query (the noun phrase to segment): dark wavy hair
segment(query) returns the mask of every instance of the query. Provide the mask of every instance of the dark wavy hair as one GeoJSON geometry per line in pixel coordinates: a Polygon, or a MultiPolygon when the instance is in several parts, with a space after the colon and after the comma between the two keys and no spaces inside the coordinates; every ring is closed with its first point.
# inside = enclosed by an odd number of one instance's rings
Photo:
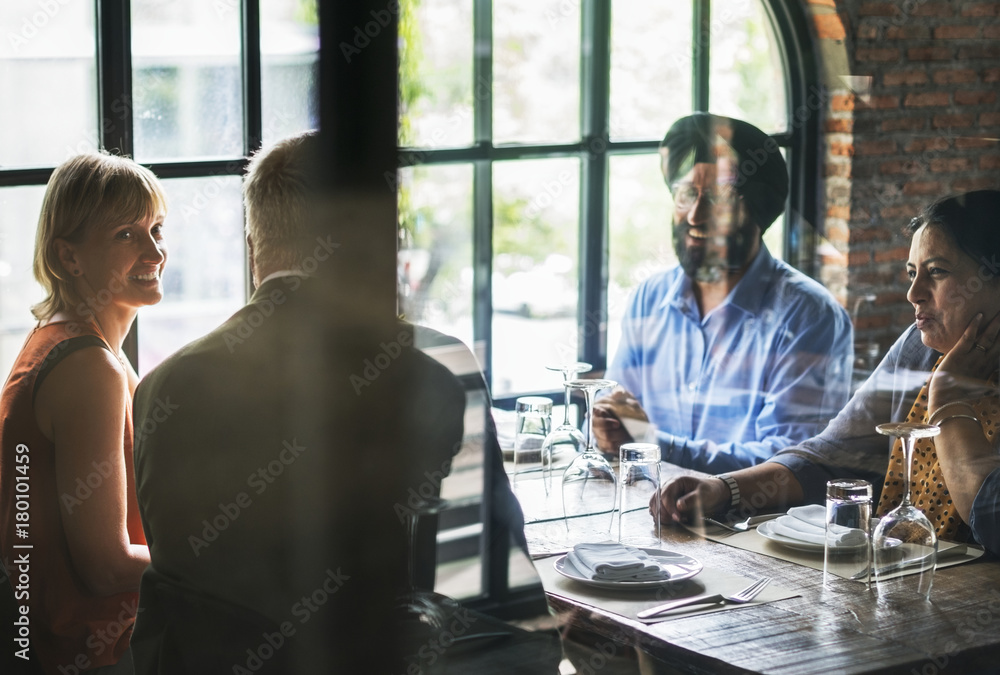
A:
{"type": "Polygon", "coordinates": [[[960,250],[984,266],[992,276],[1000,276],[1000,190],[979,190],[940,199],[929,205],[904,228],[905,233],[911,236],[924,225],[933,225],[940,228],[950,236],[960,250]]]}

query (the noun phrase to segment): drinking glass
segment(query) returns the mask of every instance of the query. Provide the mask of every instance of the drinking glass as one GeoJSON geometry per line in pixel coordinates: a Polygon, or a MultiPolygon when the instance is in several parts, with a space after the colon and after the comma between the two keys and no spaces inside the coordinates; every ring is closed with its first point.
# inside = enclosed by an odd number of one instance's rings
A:
{"type": "Polygon", "coordinates": [[[910,498],[912,456],[916,439],[936,436],[940,430],[936,425],[917,423],[890,423],[878,425],[876,429],[880,434],[901,438],[903,453],[903,491],[900,505],[882,517],[873,534],[874,573],[879,597],[889,601],[929,600],[936,565],[937,541],[935,530],[923,512],[912,505],[910,498]],[[890,580],[885,575],[902,569],[915,573],[890,580]]]}
{"type": "Polygon", "coordinates": [[[560,365],[550,365],[545,367],[549,370],[562,373],[565,396],[563,422],[550,433],[544,440],[542,446],[542,462],[545,490],[548,495],[552,473],[560,457],[564,455],[570,458],[574,458],[586,451],[586,441],[582,432],[569,421],[569,410],[571,402],[571,389],[566,385],[575,375],[588,372],[592,369],[591,364],[579,362],[560,365]]]}
{"type": "Polygon", "coordinates": [[[518,497],[527,496],[520,493],[544,478],[543,441],[550,435],[552,400],[546,397],[534,396],[518,397],[515,403],[516,416],[514,444],[512,484],[515,493],[518,497]]]}
{"type": "Polygon", "coordinates": [[[661,452],[658,444],[644,443],[627,443],[620,446],[620,460],[619,464],[620,480],[619,494],[618,539],[620,543],[643,547],[660,547],[660,500],[651,501],[660,484],[660,464],[661,452]],[[652,512],[652,524],[649,518],[650,508],[652,512]]]}
{"type": "Polygon", "coordinates": [[[872,497],[872,486],[868,481],[857,479],[836,479],[827,482],[826,503],[826,531],[824,549],[824,586],[830,588],[853,588],[853,585],[840,585],[831,583],[836,577],[835,571],[852,579],[865,580],[866,586],[870,586],[871,564],[871,536],[870,521],[872,497]],[[837,546],[846,534],[863,541],[863,545],[837,546]]]}
{"type": "Polygon", "coordinates": [[[421,588],[417,578],[418,552],[418,525],[421,517],[436,515],[447,507],[448,501],[436,496],[426,497],[421,496],[419,504],[409,503],[405,521],[407,542],[407,590],[398,600],[397,609],[409,621],[414,621],[429,628],[440,628],[454,603],[452,599],[425,588],[421,588]]]}
{"type": "Polygon", "coordinates": [[[562,481],[562,500],[567,532],[571,532],[570,521],[577,516],[608,513],[607,527],[586,528],[582,522],[575,521],[572,529],[579,535],[609,537],[617,499],[617,482],[614,470],[608,461],[600,454],[594,441],[592,407],[594,396],[598,391],[616,386],[617,382],[602,379],[584,380],[577,379],[566,382],[568,388],[584,391],[588,424],[587,444],[585,452],[574,459],[564,471],[562,481]]]}

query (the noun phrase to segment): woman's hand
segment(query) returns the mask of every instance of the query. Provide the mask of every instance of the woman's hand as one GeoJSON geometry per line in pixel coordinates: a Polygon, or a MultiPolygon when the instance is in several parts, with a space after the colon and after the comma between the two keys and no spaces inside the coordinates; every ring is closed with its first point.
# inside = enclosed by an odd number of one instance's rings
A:
{"type": "Polygon", "coordinates": [[[1000,360],[1000,313],[995,314],[986,324],[983,314],[979,313],[971,321],[956,344],[943,358],[932,378],[928,390],[928,403],[931,414],[941,406],[951,402],[981,398],[996,393],[996,377],[1000,360]]]}

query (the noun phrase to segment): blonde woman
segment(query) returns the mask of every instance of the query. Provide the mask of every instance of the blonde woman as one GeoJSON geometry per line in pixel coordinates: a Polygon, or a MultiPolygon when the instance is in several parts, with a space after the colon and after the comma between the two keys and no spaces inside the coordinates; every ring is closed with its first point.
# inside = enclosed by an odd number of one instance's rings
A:
{"type": "Polygon", "coordinates": [[[18,602],[27,606],[32,646],[45,673],[77,672],[132,673],[131,658],[127,651],[137,602],[140,575],[150,560],[136,504],[133,467],[131,398],[139,379],[120,349],[139,307],[155,304],[163,297],[161,279],[167,255],[162,233],[166,207],[164,193],[154,174],[129,159],[98,153],[76,156],[58,167],[49,180],[39,219],[33,271],[47,297],[31,309],[39,322],[26,340],[0,396],[0,549],[15,579],[25,555],[30,559],[30,592],[18,602]]]}

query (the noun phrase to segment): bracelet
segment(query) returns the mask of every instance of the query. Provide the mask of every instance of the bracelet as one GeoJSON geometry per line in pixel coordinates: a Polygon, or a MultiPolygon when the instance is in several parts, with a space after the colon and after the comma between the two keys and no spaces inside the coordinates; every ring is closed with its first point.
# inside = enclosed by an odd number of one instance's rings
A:
{"type": "Polygon", "coordinates": [[[726,483],[730,490],[730,499],[729,510],[731,511],[739,507],[741,500],[741,496],[740,489],[736,480],[730,474],[722,474],[715,477],[726,483]]]}
{"type": "Polygon", "coordinates": [[[972,415],[960,414],[955,414],[943,418],[937,421],[936,425],[940,427],[943,423],[955,419],[960,418],[972,420],[981,426],[981,421],[976,417],[972,415]]]}
{"type": "Polygon", "coordinates": [[[929,418],[928,422],[933,425],[939,425],[944,421],[953,417],[961,417],[970,418],[970,415],[958,415],[942,418],[943,412],[950,408],[957,406],[965,407],[973,413],[972,419],[974,419],[979,422],[978,418],[973,417],[976,411],[970,403],[963,401],[953,401],[940,406],[929,418]]]}

